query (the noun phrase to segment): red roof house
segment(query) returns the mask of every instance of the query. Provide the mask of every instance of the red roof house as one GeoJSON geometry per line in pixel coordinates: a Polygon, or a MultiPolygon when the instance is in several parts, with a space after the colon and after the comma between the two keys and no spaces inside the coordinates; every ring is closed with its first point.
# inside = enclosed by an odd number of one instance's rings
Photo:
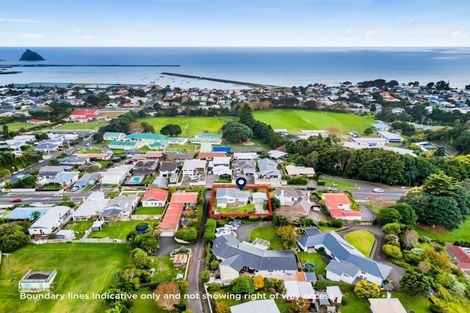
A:
{"type": "Polygon", "coordinates": [[[196,204],[198,199],[198,192],[174,192],[172,196],[164,217],[160,225],[161,236],[173,236],[176,231],[177,231],[182,213],[185,206],[190,206],[196,204]]]}
{"type": "Polygon", "coordinates": [[[199,159],[202,160],[213,160],[214,157],[224,157],[226,156],[225,152],[199,152],[199,159]]]}
{"type": "Polygon", "coordinates": [[[69,117],[68,119],[69,121],[84,122],[88,122],[89,120],[96,119],[99,117],[99,110],[97,109],[75,109],[69,117]]]}
{"type": "Polygon", "coordinates": [[[168,191],[166,190],[161,189],[157,188],[152,188],[148,190],[147,190],[144,195],[142,199],[142,206],[145,207],[164,207],[166,203],[168,196],[168,191]]]}
{"type": "Polygon", "coordinates": [[[346,194],[327,193],[322,195],[325,199],[325,203],[332,218],[350,220],[361,220],[362,216],[361,211],[355,211],[351,209],[351,202],[349,198],[346,194]]]}
{"type": "Polygon", "coordinates": [[[447,250],[454,264],[467,274],[470,274],[470,248],[460,247],[461,246],[447,245],[447,250]]]}

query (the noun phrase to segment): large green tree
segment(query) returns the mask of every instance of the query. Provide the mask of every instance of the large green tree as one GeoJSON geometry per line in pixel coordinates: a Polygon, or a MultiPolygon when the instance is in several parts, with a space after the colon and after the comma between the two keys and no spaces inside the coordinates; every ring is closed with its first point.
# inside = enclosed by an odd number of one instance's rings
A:
{"type": "Polygon", "coordinates": [[[400,280],[400,289],[406,293],[412,296],[422,295],[426,294],[429,289],[431,288],[432,284],[432,279],[424,274],[411,270],[407,270],[400,280]]]}
{"type": "Polygon", "coordinates": [[[248,140],[249,139],[253,136],[253,131],[246,125],[241,123],[235,122],[230,122],[226,124],[225,124],[222,129],[223,133],[223,138],[229,142],[230,143],[241,143],[248,140]]]}
{"type": "Polygon", "coordinates": [[[164,135],[171,136],[177,136],[181,134],[182,132],[182,130],[180,126],[175,124],[168,124],[161,128],[160,133],[164,135]]]}

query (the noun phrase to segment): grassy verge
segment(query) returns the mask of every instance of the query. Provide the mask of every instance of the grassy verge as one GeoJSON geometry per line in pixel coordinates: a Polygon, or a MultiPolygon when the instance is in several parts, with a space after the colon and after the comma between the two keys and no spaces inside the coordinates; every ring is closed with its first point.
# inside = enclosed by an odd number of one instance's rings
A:
{"type": "Polygon", "coordinates": [[[423,235],[428,237],[432,239],[440,240],[445,242],[452,243],[459,240],[466,241],[470,241],[470,218],[468,218],[464,223],[460,225],[460,227],[452,231],[446,231],[448,230],[440,231],[435,231],[427,229],[422,228],[416,225],[415,229],[419,235],[423,235]]]}
{"type": "Polygon", "coordinates": [[[162,215],[164,210],[164,208],[162,207],[139,207],[134,214],[141,215],[162,215]]]}

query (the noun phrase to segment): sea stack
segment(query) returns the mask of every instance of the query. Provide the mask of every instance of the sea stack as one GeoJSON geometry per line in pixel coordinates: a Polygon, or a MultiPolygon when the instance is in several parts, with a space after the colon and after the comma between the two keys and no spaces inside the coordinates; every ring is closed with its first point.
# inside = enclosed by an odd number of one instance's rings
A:
{"type": "Polygon", "coordinates": [[[45,59],[37,53],[28,49],[26,49],[24,53],[22,55],[20,59],[20,61],[44,61],[45,59]]]}

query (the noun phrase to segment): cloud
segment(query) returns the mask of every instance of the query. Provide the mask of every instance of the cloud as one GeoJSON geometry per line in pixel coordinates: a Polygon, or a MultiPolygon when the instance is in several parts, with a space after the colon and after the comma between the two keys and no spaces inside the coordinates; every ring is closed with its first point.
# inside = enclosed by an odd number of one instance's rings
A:
{"type": "Polygon", "coordinates": [[[354,28],[348,27],[345,29],[346,34],[347,33],[352,33],[353,29],[354,28]]]}
{"type": "Polygon", "coordinates": [[[83,39],[93,39],[94,37],[95,36],[87,35],[81,35],[83,36],[79,36],[83,39]]]}
{"type": "Polygon", "coordinates": [[[415,24],[415,23],[417,19],[418,18],[414,16],[409,18],[408,18],[405,23],[409,25],[415,24]]]}
{"type": "Polygon", "coordinates": [[[45,37],[44,36],[43,34],[33,33],[29,33],[31,34],[19,34],[18,37],[25,39],[35,40],[39,40],[45,37]]]}
{"type": "Polygon", "coordinates": [[[467,34],[461,31],[457,30],[451,33],[451,35],[452,38],[464,38],[468,35],[467,34]]]}
{"type": "Polygon", "coordinates": [[[0,17],[0,23],[10,23],[29,24],[37,24],[42,23],[42,21],[34,19],[22,18],[4,18],[0,17]]]}
{"type": "Polygon", "coordinates": [[[376,29],[369,29],[365,31],[366,35],[374,35],[379,33],[380,32],[376,29]]]}

